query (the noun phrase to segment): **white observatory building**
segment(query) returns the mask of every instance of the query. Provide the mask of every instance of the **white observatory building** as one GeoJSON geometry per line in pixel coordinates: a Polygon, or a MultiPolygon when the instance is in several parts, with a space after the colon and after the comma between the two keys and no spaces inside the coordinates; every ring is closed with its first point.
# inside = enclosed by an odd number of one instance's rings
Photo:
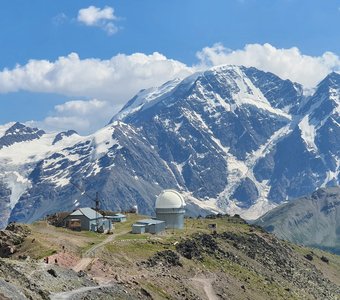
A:
{"type": "Polygon", "coordinates": [[[161,192],[161,194],[157,197],[155,205],[156,215],[157,220],[163,220],[166,224],[166,228],[171,229],[184,229],[185,202],[181,194],[174,190],[169,189],[161,192]]]}

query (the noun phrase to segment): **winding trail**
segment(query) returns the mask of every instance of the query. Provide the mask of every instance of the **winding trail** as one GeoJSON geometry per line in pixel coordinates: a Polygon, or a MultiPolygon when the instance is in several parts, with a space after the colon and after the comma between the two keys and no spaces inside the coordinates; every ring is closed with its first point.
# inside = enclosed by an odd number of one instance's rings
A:
{"type": "Polygon", "coordinates": [[[88,287],[83,287],[78,289],[66,292],[57,293],[53,294],[50,296],[50,300],[64,300],[71,299],[71,297],[75,296],[75,295],[90,291],[106,287],[111,287],[114,285],[100,285],[96,286],[88,287]]]}
{"type": "Polygon", "coordinates": [[[83,253],[82,257],[78,263],[72,268],[74,271],[78,272],[82,270],[84,271],[95,259],[95,254],[96,250],[113,241],[117,235],[118,234],[113,234],[100,243],[93,246],[84,253],[83,253]]]}
{"type": "MultiPolygon", "coordinates": [[[[82,257],[76,265],[72,268],[75,272],[84,271],[90,264],[96,260],[96,251],[114,240],[117,236],[122,235],[129,231],[125,231],[119,234],[113,234],[108,237],[103,241],[99,243],[94,245],[90,248],[84,253],[83,253],[82,257]]],[[[90,291],[95,290],[106,287],[114,287],[114,284],[110,284],[106,282],[107,283],[94,286],[84,287],[65,292],[55,293],[51,294],[50,299],[53,300],[59,300],[72,299],[73,296],[90,291]]],[[[102,278],[98,278],[99,282],[104,280],[99,280],[102,278]]]]}

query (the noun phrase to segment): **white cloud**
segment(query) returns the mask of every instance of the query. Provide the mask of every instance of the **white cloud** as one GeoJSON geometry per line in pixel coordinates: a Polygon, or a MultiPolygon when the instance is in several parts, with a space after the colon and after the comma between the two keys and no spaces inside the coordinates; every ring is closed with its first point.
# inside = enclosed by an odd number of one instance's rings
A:
{"type": "Polygon", "coordinates": [[[82,133],[89,133],[105,125],[117,110],[140,90],[160,85],[167,81],[177,77],[183,78],[199,70],[203,70],[210,66],[225,64],[231,64],[253,66],[263,70],[272,72],[285,79],[289,79],[303,84],[308,88],[313,87],[329,73],[333,70],[340,70],[340,58],[332,52],[327,52],[319,56],[310,56],[302,54],[297,48],[283,49],[276,48],[269,44],[251,44],[240,50],[228,50],[222,44],[218,44],[203,49],[196,54],[200,62],[195,66],[188,66],[176,60],[170,59],[157,52],[149,55],[141,53],[136,53],[129,55],[119,54],[107,60],[103,60],[94,58],[82,59],[75,53],[60,57],[56,61],[40,60],[31,60],[25,65],[18,65],[12,69],[3,69],[0,73],[0,93],[24,91],[59,94],[72,99],[81,99],[66,102],[62,105],[57,105],[47,118],[36,125],[48,129],[75,129],[82,133]]]}
{"type": "Polygon", "coordinates": [[[200,61],[200,67],[205,68],[208,66],[214,66],[224,64],[242,65],[255,67],[262,70],[271,72],[279,76],[284,79],[288,79],[302,84],[307,88],[312,88],[328,74],[331,72],[340,70],[340,57],[331,52],[326,52],[320,56],[311,56],[302,54],[298,48],[294,47],[287,49],[279,49],[267,43],[263,45],[259,44],[252,44],[246,45],[244,49],[238,50],[231,50],[226,48],[221,44],[216,44],[211,47],[207,47],[198,52],[197,56],[200,61]]]}
{"type": "Polygon", "coordinates": [[[11,70],[5,69],[0,72],[0,93],[17,92],[21,90],[40,93],[55,93],[73,98],[77,97],[84,100],[69,101],[61,105],[57,105],[51,114],[41,122],[32,122],[28,123],[49,130],[59,130],[74,129],[84,134],[90,133],[106,124],[117,110],[140,90],[146,88],[160,85],[167,81],[177,77],[182,78],[193,73],[192,69],[177,61],[169,59],[158,53],[147,55],[140,53],[129,55],[119,54],[108,60],[92,59],[80,59],[76,52],[64,57],[59,57],[56,61],[52,62],[45,60],[30,60],[26,65],[18,66],[11,70]]]}
{"type": "Polygon", "coordinates": [[[55,106],[55,110],[59,113],[67,113],[71,115],[75,113],[81,115],[86,115],[93,112],[93,110],[100,110],[107,105],[107,102],[98,100],[97,99],[93,99],[88,101],[81,100],[77,100],[69,101],[63,104],[55,106]]]}
{"type": "Polygon", "coordinates": [[[72,100],[60,105],[56,105],[52,113],[41,122],[31,121],[26,123],[31,126],[36,126],[45,130],[58,131],[73,129],[83,134],[88,134],[93,132],[93,131],[102,127],[109,121],[112,116],[113,112],[116,108],[110,103],[106,101],[101,101],[97,99],[93,99],[89,100],[72,100]]]}
{"type": "Polygon", "coordinates": [[[113,23],[118,19],[114,13],[114,8],[107,6],[102,9],[94,6],[89,6],[88,8],[84,8],[79,10],[78,14],[77,21],[87,26],[92,26],[99,27],[107,32],[107,34],[112,35],[118,31],[118,27],[113,23]]]}
{"type": "Polygon", "coordinates": [[[108,60],[103,60],[91,58],[82,60],[75,52],[65,57],[59,57],[56,61],[52,62],[45,60],[30,60],[27,64],[22,66],[18,65],[12,70],[5,69],[0,72],[0,93],[16,92],[21,90],[35,92],[60,94],[72,97],[91,98],[101,99],[119,105],[124,103],[137,92],[141,89],[153,86],[157,86],[175,77],[184,77],[192,73],[192,69],[183,64],[178,61],[169,59],[156,52],[150,55],[139,53],[129,55],[119,54],[108,60]]]}

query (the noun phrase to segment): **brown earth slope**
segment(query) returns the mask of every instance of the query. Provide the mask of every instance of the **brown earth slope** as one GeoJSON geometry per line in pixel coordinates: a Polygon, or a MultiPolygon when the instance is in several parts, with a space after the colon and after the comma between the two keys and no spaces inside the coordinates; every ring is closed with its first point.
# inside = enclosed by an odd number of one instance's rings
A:
{"type": "Polygon", "coordinates": [[[39,222],[27,227],[28,233],[17,246],[14,255],[0,260],[0,297],[6,297],[10,299],[339,299],[340,291],[340,257],[318,250],[301,247],[278,239],[256,227],[245,224],[242,219],[223,216],[216,219],[187,219],[185,229],[181,231],[168,231],[159,235],[134,235],[129,232],[132,223],[141,216],[130,214],[128,218],[128,222],[117,224],[113,235],[103,235],[87,232],[74,232],[61,228],[56,228],[44,222],[39,222]],[[213,223],[217,225],[217,233],[211,233],[207,226],[213,223]]]}

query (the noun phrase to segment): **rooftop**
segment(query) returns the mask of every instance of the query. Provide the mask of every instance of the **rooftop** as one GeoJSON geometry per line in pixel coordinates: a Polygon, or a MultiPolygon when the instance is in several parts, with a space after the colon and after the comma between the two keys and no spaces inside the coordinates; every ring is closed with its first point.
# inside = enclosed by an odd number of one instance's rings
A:
{"type": "Polygon", "coordinates": [[[92,209],[92,208],[87,207],[85,208],[81,208],[71,213],[70,216],[82,216],[82,215],[86,217],[91,220],[99,218],[100,218],[104,217],[99,213],[92,209]]]}
{"type": "Polygon", "coordinates": [[[167,209],[172,208],[170,209],[179,208],[184,208],[185,206],[185,202],[181,194],[175,190],[168,189],[161,192],[161,194],[157,197],[155,205],[156,209],[167,209]]]}
{"type": "Polygon", "coordinates": [[[142,220],[138,220],[136,224],[142,224],[149,225],[158,224],[165,223],[165,221],[153,219],[144,219],[142,220]]]}
{"type": "Polygon", "coordinates": [[[119,213],[118,213],[113,216],[114,217],[126,217],[126,215],[119,213]]]}

